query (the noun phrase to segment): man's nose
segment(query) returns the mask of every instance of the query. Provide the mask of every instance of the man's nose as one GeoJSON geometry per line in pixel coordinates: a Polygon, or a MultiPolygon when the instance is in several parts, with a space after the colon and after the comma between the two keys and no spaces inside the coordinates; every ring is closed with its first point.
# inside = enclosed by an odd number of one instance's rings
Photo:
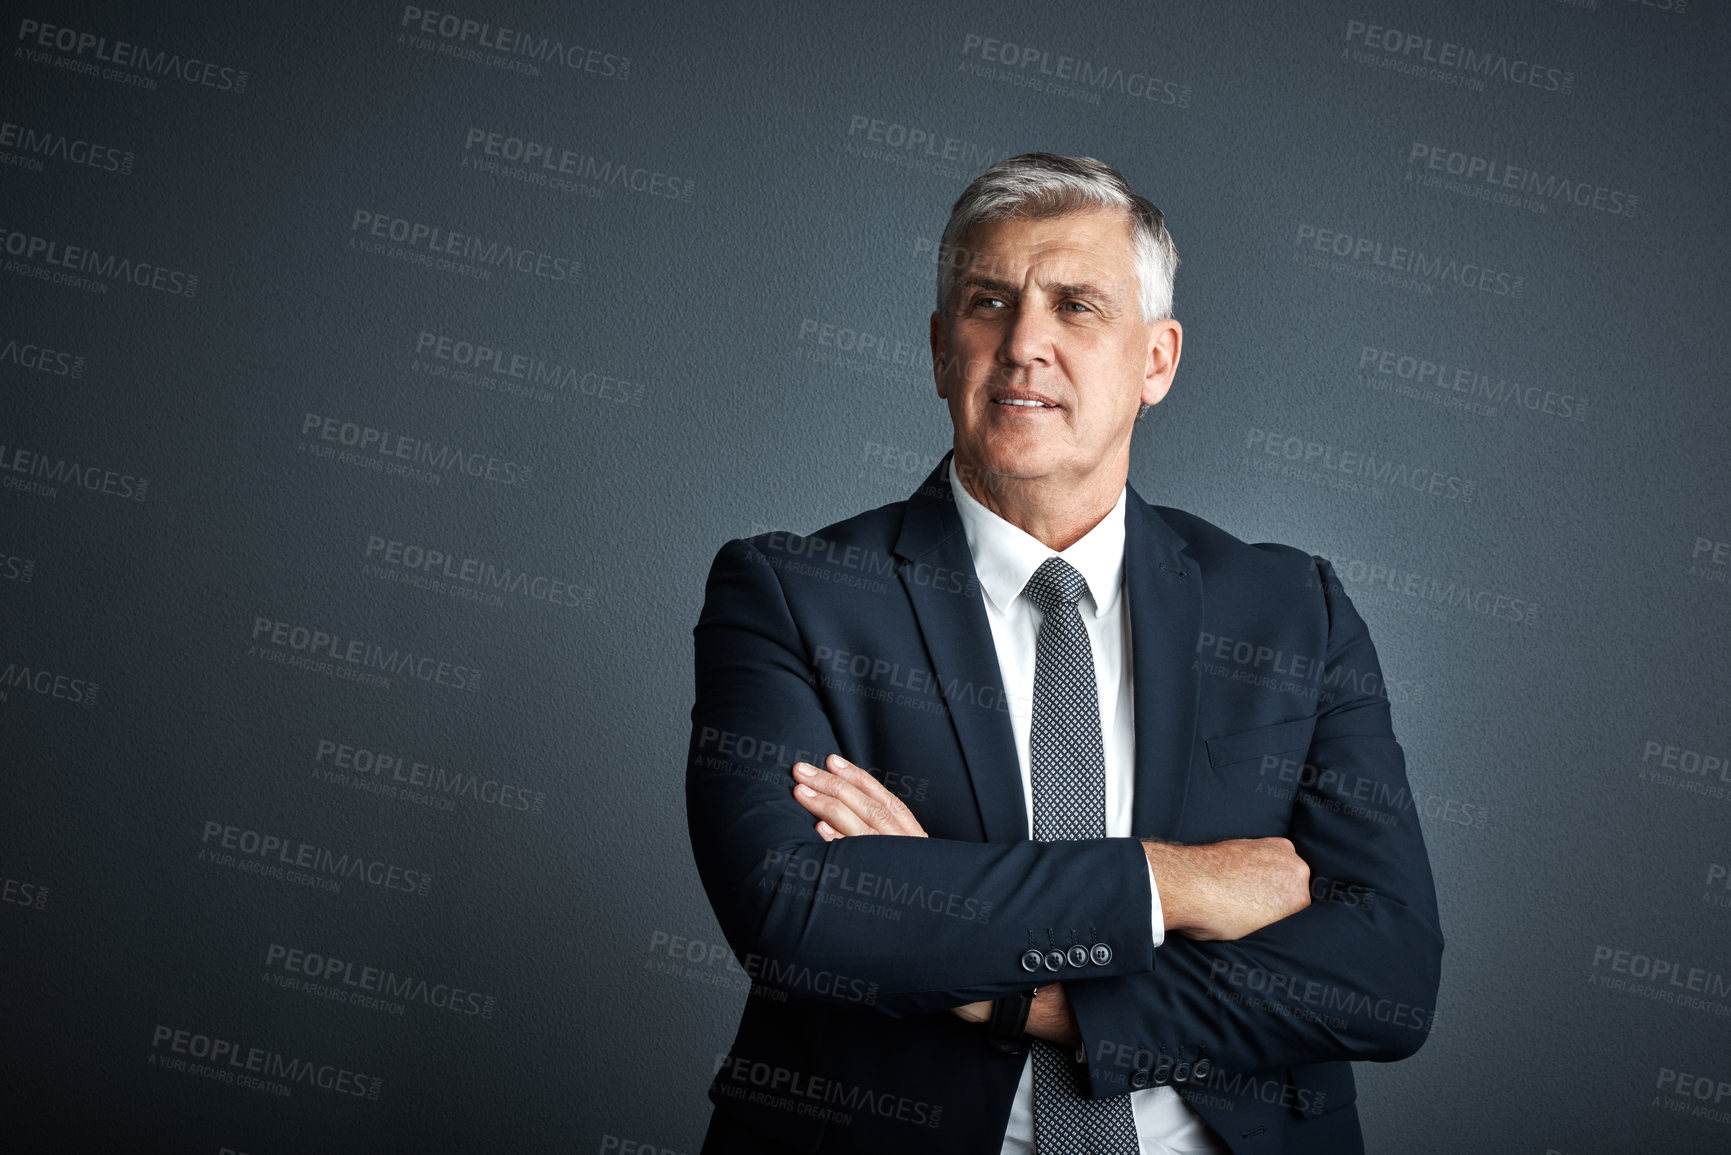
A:
{"type": "Polygon", "coordinates": [[[1045,310],[1022,303],[1016,307],[1005,328],[999,350],[1000,360],[1008,364],[1025,365],[1037,362],[1049,363],[1055,335],[1056,321],[1045,310]]]}

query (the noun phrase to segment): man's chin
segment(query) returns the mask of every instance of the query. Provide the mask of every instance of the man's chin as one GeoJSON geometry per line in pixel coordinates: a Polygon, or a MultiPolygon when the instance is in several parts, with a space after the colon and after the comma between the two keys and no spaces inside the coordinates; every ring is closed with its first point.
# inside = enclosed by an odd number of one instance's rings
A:
{"type": "Polygon", "coordinates": [[[1054,471],[1057,463],[1053,455],[1021,453],[1008,454],[996,453],[957,462],[957,474],[974,489],[983,489],[996,493],[1047,477],[1054,471]]]}

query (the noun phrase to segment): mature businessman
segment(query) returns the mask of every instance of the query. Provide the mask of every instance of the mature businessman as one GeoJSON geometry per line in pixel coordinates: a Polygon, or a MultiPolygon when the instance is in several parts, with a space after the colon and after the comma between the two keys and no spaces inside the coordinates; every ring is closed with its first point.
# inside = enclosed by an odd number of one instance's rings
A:
{"type": "Polygon", "coordinates": [[[936,384],[953,420],[953,450],[913,496],[802,537],[777,532],[726,544],[715,559],[696,633],[696,697],[687,781],[688,822],[699,873],[726,937],[754,982],[734,1045],[716,1060],[706,1152],[1350,1152],[1362,1150],[1349,1060],[1399,1060],[1423,1043],[1434,1005],[1442,945],[1431,875],[1372,642],[1326,561],[1280,545],[1249,545],[1196,516],[1146,503],[1126,482],[1135,421],[1168,393],[1180,360],[1182,329],[1170,315],[1176,254],[1159,210],[1095,160],[1032,153],[993,165],[957,200],[941,248],[931,339],[936,384]]]}

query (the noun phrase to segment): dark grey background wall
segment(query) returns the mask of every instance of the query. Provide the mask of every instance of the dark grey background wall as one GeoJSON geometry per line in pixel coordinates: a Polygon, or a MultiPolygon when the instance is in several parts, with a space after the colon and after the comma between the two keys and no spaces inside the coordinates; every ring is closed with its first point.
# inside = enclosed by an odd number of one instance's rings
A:
{"type": "Polygon", "coordinates": [[[1412,1061],[1358,1071],[1372,1151],[1713,1152],[1731,1148],[1731,731],[1725,719],[1731,528],[1726,447],[1726,12],[1700,0],[1566,2],[877,6],[498,3],[128,6],[8,2],[0,97],[0,1145],[18,1149],[334,1150],[697,1150],[710,1110],[703,1091],[745,998],[691,866],[682,810],[692,627],[709,559],[725,539],[772,527],[806,530],[908,494],[949,443],[923,344],[941,225],[965,182],[992,160],[1034,148],[1106,158],[1165,209],[1183,258],[1176,304],[1188,335],[1177,387],[1137,433],[1131,481],[1146,498],[1331,557],[1377,638],[1440,888],[1449,953],[1433,1039],[1412,1061]]]}

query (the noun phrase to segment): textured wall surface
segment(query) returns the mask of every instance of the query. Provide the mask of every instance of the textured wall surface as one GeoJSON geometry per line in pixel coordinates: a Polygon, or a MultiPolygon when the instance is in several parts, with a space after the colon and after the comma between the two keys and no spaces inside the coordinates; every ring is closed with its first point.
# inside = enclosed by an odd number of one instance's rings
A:
{"type": "Polygon", "coordinates": [[[1164,209],[1183,259],[1175,306],[1188,338],[1176,388],[1136,432],[1131,481],[1147,499],[1330,557],[1377,640],[1439,886],[1448,952],[1433,1038],[1413,1060],[1357,1070],[1371,1151],[1702,1152],[1731,1148],[1731,729],[1725,714],[1731,551],[1726,388],[1728,14],[1703,0],[1399,2],[755,6],[498,2],[131,6],[7,2],[0,84],[0,888],[0,1144],[15,1150],[135,1147],[144,1133],[179,1151],[697,1150],[711,1109],[703,1093],[750,981],[728,959],[690,858],[683,807],[692,635],[708,563],[723,540],[773,527],[804,531],[908,495],[949,444],[925,346],[938,238],[953,198],[986,163],[1035,148],[1107,159],[1164,209]]]}

